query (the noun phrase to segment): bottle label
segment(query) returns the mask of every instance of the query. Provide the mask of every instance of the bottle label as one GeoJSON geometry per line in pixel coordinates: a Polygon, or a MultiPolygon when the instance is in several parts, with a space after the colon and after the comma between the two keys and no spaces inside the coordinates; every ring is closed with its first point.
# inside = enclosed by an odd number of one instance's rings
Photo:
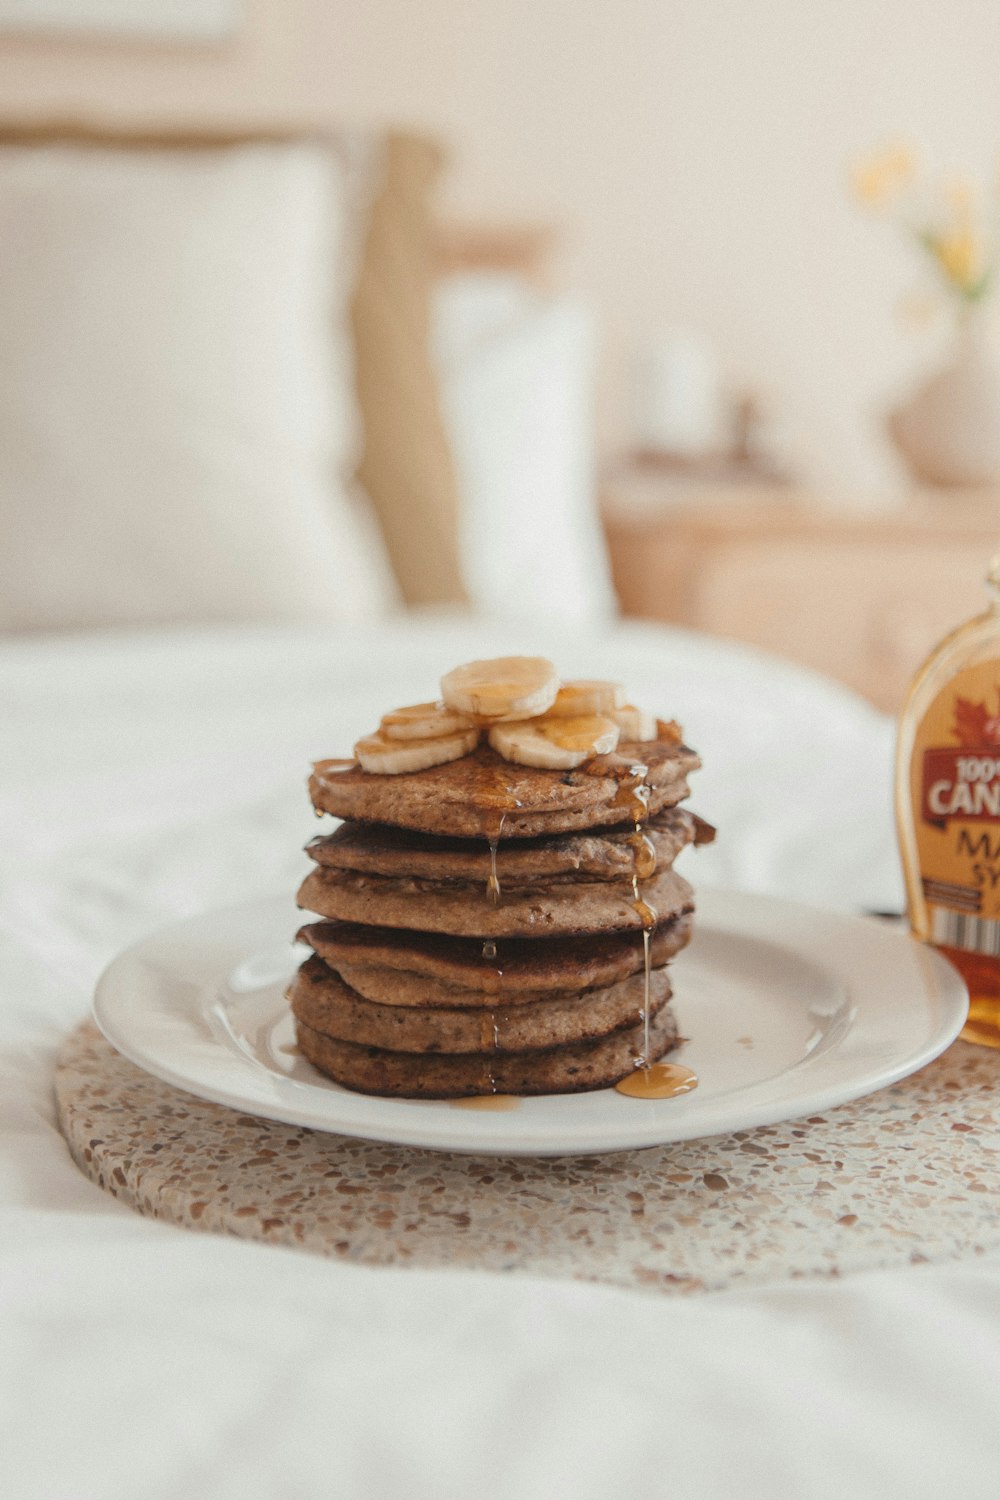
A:
{"type": "Polygon", "coordinates": [[[932,943],[1000,957],[1000,662],[983,662],[959,672],[932,703],[917,730],[911,768],[911,790],[916,818],[916,842],[932,943]]]}

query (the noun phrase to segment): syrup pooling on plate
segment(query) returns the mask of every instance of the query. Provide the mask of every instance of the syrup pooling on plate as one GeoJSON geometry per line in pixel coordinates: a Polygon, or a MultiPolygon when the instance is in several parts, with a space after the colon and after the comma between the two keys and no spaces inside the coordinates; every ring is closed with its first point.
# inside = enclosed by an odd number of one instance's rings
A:
{"type": "Polygon", "coordinates": [[[482,1111],[508,1112],[520,1108],[521,1100],[519,1096],[507,1094],[492,1093],[484,1095],[475,1095],[450,1101],[452,1107],[469,1110],[482,1111]]]}
{"type": "Polygon", "coordinates": [[[675,1097],[692,1091],[698,1084],[698,1077],[690,1068],[678,1063],[659,1062],[648,1066],[637,1067],[633,1073],[617,1083],[616,1090],[626,1096],[654,1100],[675,1097]]]}

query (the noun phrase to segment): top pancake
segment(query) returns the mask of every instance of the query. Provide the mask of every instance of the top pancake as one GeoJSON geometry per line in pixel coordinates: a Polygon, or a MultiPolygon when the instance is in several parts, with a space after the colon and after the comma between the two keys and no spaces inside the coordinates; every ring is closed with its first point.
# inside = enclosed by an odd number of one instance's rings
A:
{"type": "Polygon", "coordinates": [[[621,793],[633,767],[643,766],[642,780],[650,787],[649,815],[677,804],[688,794],[686,775],[701,764],[696,754],[686,746],[667,740],[621,745],[613,755],[595,757],[575,770],[562,772],[522,766],[507,761],[485,744],[458,760],[422,771],[391,775],[371,774],[352,761],[317,761],[308,785],[313,807],[343,819],[392,825],[427,833],[470,839],[498,834],[502,841],[620,824],[629,819],[629,797],[621,793]]]}

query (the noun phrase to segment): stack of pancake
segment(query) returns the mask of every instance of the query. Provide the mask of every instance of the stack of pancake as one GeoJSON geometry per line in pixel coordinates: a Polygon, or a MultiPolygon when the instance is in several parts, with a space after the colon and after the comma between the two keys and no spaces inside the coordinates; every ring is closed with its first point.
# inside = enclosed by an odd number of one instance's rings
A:
{"type": "Polygon", "coordinates": [[[302,928],[298,938],[313,949],[289,989],[300,1051],[338,1084],[371,1094],[429,1098],[568,1092],[609,1086],[663,1056],[677,1041],[666,962],[690,940],[693,890],[671,867],[683,847],[712,837],[709,826],[678,805],[688,792],[686,774],[700,763],[672,725],[656,724],[656,738],[619,745],[567,772],[513,763],[485,742],[445,763],[400,774],[378,774],[354,762],[320,761],[309,782],[315,810],[346,820],[332,834],[315,838],[306,849],[315,865],[298,892],[298,905],[324,918],[302,928]]]}

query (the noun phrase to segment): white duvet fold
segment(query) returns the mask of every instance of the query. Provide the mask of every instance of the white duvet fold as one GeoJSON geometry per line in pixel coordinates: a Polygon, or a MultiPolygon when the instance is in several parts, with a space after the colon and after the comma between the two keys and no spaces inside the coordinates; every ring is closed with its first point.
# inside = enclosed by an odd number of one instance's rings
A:
{"type": "Polygon", "coordinates": [[[980,1500],[996,1495],[995,1393],[1000,1381],[1000,1275],[990,1266],[915,1269],[907,1276],[872,1274],[833,1284],[667,1301],[588,1285],[438,1272],[370,1270],[78,1209],[65,1212],[24,1211],[7,1221],[0,1243],[1,1470],[18,1499],[312,1496],[449,1500],[474,1493],[491,1500],[658,1495],[909,1499],[949,1492],[980,1500]]]}

